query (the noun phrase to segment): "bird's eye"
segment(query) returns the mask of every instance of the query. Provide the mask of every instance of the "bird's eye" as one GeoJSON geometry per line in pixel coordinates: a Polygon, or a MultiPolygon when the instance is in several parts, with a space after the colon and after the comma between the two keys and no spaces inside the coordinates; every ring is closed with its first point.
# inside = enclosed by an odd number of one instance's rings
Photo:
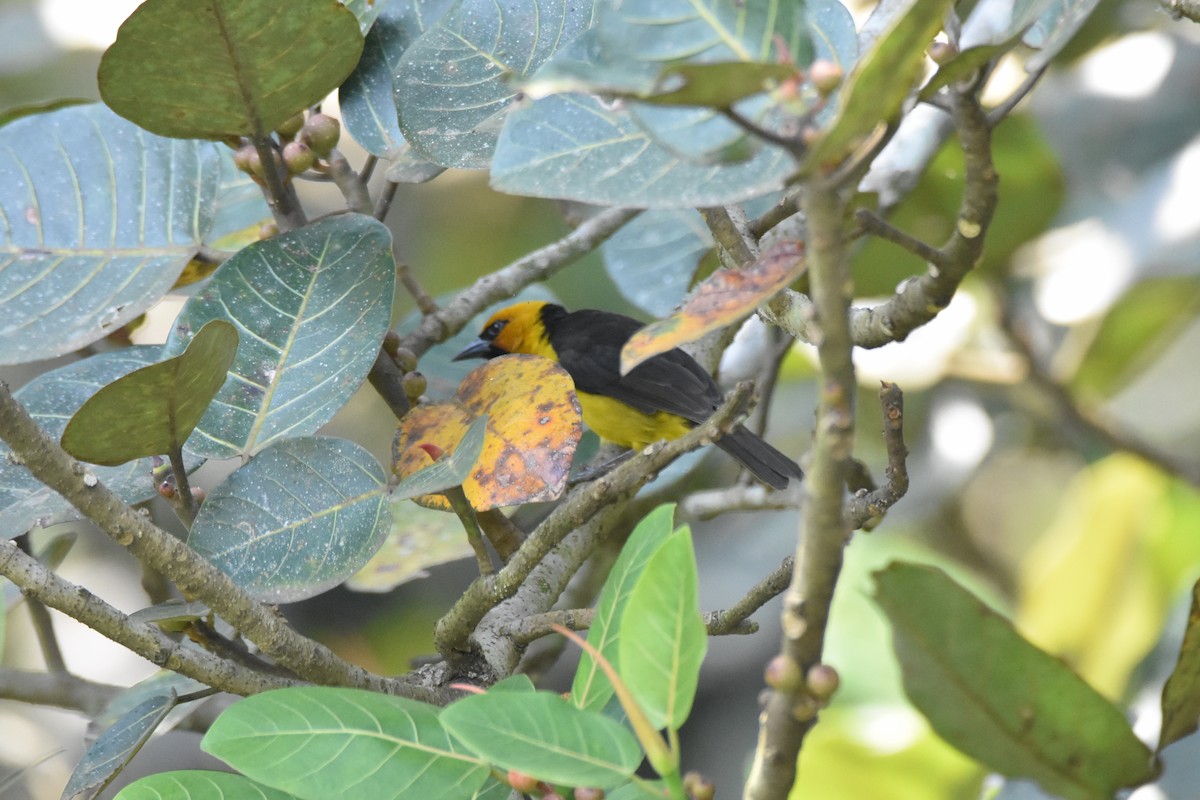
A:
{"type": "Polygon", "coordinates": [[[498,320],[489,325],[482,333],[481,338],[487,340],[491,340],[495,338],[507,323],[505,320],[498,320]]]}

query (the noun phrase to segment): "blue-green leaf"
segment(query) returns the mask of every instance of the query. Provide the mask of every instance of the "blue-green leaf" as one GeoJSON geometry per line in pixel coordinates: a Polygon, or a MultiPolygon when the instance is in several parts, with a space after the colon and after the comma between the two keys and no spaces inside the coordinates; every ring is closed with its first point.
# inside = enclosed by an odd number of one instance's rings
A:
{"type": "Polygon", "coordinates": [[[386,537],[390,521],[385,495],[386,476],[372,455],[356,443],[333,438],[305,437],[282,440],[265,449],[211,492],[196,518],[187,542],[254,596],[275,603],[292,602],[319,594],[346,579],[367,563],[386,537]]]}

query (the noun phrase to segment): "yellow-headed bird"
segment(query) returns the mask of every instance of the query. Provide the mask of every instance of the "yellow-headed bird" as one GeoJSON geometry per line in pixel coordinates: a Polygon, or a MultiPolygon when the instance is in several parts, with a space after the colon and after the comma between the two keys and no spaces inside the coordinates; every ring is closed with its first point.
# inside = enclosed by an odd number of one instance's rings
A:
{"type": "MultiPolygon", "coordinates": [[[[573,378],[585,422],[600,438],[627,448],[641,449],[658,440],[678,438],[713,414],[724,399],[713,378],[690,356],[677,348],[650,358],[622,377],[619,369],[621,348],[644,323],[623,315],[597,310],[568,311],[559,305],[534,301],[515,304],[496,312],[486,324],[478,339],[461,351],[454,360],[494,357],[512,353],[532,354],[556,360],[573,378]]],[[[804,477],[798,464],[741,425],[715,442],[763,482],[777,489],[785,488],[790,477],[804,477]]]]}

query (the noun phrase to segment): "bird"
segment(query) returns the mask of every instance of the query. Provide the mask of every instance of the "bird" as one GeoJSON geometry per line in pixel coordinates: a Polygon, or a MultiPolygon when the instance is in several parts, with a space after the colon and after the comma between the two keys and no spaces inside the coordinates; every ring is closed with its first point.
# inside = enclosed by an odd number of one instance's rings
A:
{"type": "MultiPolygon", "coordinates": [[[[603,440],[638,451],[657,441],[678,438],[711,417],[724,399],[712,376],[691,356],[677,348],[651,357],[622,376],[619,356],[624,345],[644,324],[633,318],[617,313],[592,309],[569,311],[560,305],[542,301],[526,301],[505,307],[490,316],[478,337],[455,356],[453,360],[486,359],[514,353],[541,356],[558,362],[573,380],[585,423],[603,440]]],[[[757,479],[776,489],[785,489],[791,478],[802,479],[803,473],[797,463],[743,426],[738,425],[714,443],[745,466],[757,479]]]]}

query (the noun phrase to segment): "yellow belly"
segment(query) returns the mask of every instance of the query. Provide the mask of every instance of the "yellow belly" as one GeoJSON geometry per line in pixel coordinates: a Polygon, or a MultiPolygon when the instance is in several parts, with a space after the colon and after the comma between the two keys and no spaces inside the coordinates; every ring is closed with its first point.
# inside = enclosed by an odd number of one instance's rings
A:
{"type": "Polygon", "coordinates": [[[627,448],[639,450],[662,439],[673,439],[681,437],[693,427],[690,422],[679,416],[662,411],[645,414],[620,401],[601,395],[578,392],[584,421],[600,438],[627,448]]]}

